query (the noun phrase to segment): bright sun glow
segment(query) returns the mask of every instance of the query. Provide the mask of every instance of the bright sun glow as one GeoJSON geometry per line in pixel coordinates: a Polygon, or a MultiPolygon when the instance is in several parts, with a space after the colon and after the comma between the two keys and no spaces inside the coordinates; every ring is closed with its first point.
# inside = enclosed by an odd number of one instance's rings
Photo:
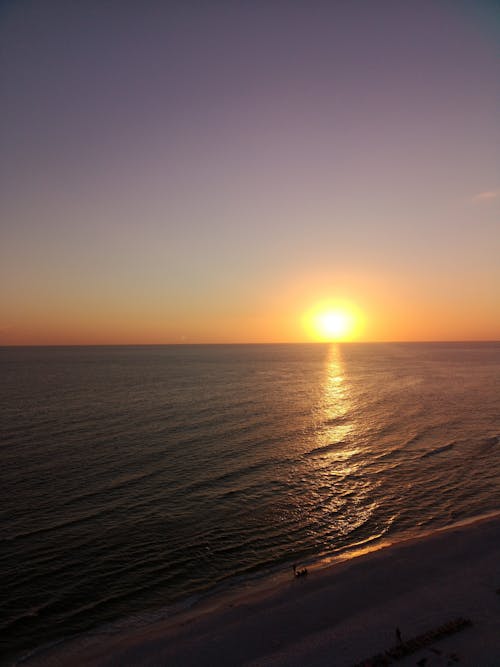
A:
{"type": "Polygon", "coordinates": [[[316,326],[319,334],[325,338],[341,338],[348,334],[351,328],[351,319],[346,312],[338,311],[328,311],[319,314],[316,320],[316,326]]]}
{"type": "Polygon", "coordinates": [[[323,303],[318,305],[306,314],[304,318],[305,327],[308,332],[309,336],[315,340],[327,342],[353,340],[357,335],[360,321],[360,317],[355,308],[349,304],[333,304],[323,303]]]}

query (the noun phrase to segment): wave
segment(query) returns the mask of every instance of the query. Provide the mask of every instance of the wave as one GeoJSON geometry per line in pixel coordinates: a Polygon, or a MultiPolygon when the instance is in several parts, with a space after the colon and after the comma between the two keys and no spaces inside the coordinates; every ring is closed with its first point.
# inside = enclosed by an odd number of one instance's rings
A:
{"type": "Polygon", "coordinates": [[[374,460],[369,463],[369,466],[380,463],[388,459],[395,459],[405,454],[404,448],[405,446],[395,447],[374,456],[374,460]]]}
{"type": "Polygon", "coordinates": [[[424,453],[424,454],[419,458],[424,459],[443,453],[452,449],[453,449],[456,443],[454,442],[436,448],[424,453]]]}
{"type": "Polygon", "coordinates": [[[302,455],[304,458],[308,458],[324,454],[337,449],[348,444],[346,440],[339,441],[315,448],[307,452],[302,455]]]}
{"type": "Polygon", "coordinates": [[[327,419],[322,423],[326,426],[334,426],[338,424],[342,424],[348,421],[349,421],[349,417],[346,415],[343,415],[335,417],[327,419]]]}

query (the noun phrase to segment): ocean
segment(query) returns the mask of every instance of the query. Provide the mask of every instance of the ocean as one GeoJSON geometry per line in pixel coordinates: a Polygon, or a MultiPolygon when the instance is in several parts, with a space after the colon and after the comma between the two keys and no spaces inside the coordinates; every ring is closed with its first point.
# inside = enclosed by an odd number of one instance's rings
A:
{"type": "Polygon", "coordinates": [[[41,647],[92,631],[106,632],[118,623],[144,623],[173,613],[221,591],[290,569],[293,562],[308,565],[386,540],[402,539],[498,510],[500,469],[500,343],[350,344],[0,348],[2,416],[0,430],[0,633],[5,664],[14,663],[41,647]]]}

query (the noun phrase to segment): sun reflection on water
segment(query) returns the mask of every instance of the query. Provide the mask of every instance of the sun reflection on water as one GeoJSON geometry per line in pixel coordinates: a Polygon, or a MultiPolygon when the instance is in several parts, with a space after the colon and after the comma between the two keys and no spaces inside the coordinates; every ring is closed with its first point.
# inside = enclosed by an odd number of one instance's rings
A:
{"type": "Polygon", "coordinates": [[[348,444],[348,437],[353,430],[354,426],[352,410],[352,400],[349,385],[346,379],[345,367],[340,346],[333,343],[329,349],[325,369],[325,376],[322,397],[318,409],[318,419],[316,435],[318,447],[332,447],[324,452],[337,461],[346,461],[359,450],[348,444]]]}
{"type": "Polygon", "coordinates": [[[377,507],[377,503],[372,496],[374,488],[373,480],[363,474],[362,446],[356,436],[360,429],[357,423],[355,390],[351,385],[340,345],[331,344],[325,362],[322,388],[315,414],[315,427],[313,447],[308,456],[311,466],[310,488],[311,500],[317,517],[321,517],[320,522],[324,547],[336,550],[352,534],[356,533],[356,541],[373,538],[369,530],[365,536],[364,529],[377,507]]]}

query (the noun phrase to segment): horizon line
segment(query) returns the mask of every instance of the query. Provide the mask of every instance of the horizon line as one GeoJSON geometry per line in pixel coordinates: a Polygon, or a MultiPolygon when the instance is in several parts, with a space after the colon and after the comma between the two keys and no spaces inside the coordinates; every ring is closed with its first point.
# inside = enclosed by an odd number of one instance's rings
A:
{"type": "Polygon", "coordinates": [[[420,344],[481,344],[500,343],[500,339],[455,339],[443,340],[385,340],[351,341],[340,340],[338,341],[285,341],[263,342],[181,342],[159,343],[45,343],[39,344],[33,343],[11,344],[0,344],[0,348],[31,348],[66,347],[70,348],[81,347],[164,347],[171,346],[184,347],[189,346],[193,347],[198,346],[241,346],[298,345],[353,345],[420,344]]]}

